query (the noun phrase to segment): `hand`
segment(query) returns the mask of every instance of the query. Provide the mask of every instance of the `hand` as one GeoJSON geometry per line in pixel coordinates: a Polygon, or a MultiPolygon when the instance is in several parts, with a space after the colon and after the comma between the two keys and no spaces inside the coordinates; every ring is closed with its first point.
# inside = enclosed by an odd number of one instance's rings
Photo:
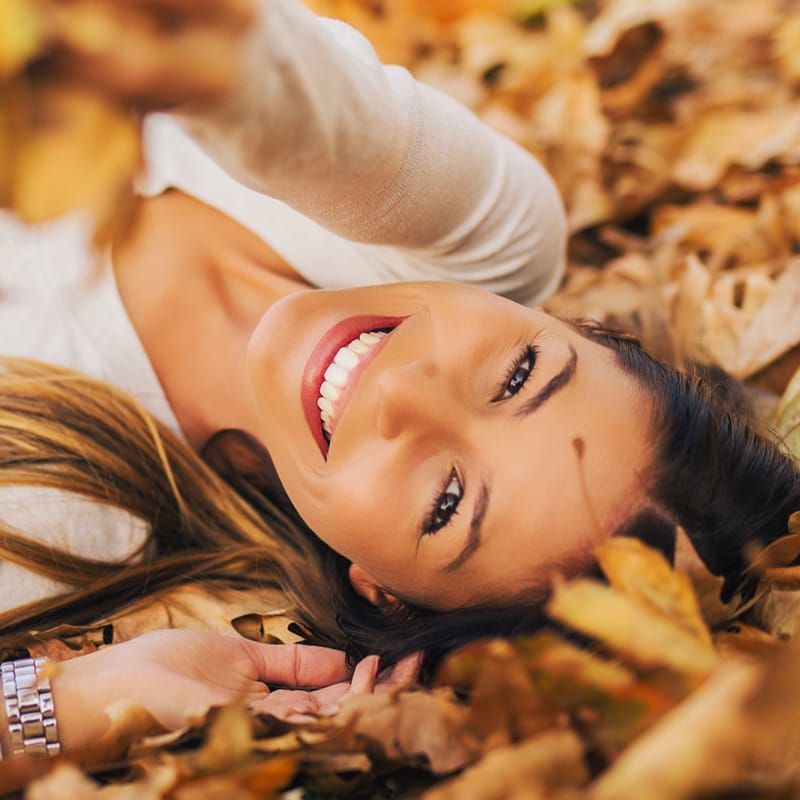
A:
{"type": "Polygon", "coordinates": [[[310,721],[314,719],[314,715],[333,715],[339,711],[342,703],[349,697],[361,694],[395,692],[408,687],[417,680],[421,663],[421,653],[416,653],[402,659],[378,679],[380,659],[376,656],[368,656],[357,665],[350,681],[335,684],[311,691],[281,689],[273,691],[264,699],[250,703],[253,710],[295,722],[310,721]]]}
{"type": "MultiPolygon", "coordinates": [[[[316,696],[322,708],[346,695],[350,687],[345,681],[349,674],[343,653],[326,648],[298,645],[266,645],[237,637],[182,630],[162,630],[61,663],[51,682],[62,744],[66,752],[81,750],[102,738],[110,724],[104,709],[123,699],[143,707],[164,730],[178,729],[213,706],[241,700],[260,710],[271,694],[267,684],[290,687],[345,686],[343,691],[332,687],[330,692],[316,696]]],[[[375,668],[368,663],[360,669],[355,689],[360,691],[371,684],[367,673],[375,668]]],[[[282,694],[275,692],[278,697],[266,710],[272,713],[280,712],[282,694]]]]}
{"type": "Polygon", "coordinates": [[[98,3],[56,1],[52,3],[55,37],[53,53],[48,62],[53,71],[146,109],[166,108],[183,102],[216,96],[225,90],[235,77],[244,33],[254,17],[253,0],[108,0],[98,3]]]}

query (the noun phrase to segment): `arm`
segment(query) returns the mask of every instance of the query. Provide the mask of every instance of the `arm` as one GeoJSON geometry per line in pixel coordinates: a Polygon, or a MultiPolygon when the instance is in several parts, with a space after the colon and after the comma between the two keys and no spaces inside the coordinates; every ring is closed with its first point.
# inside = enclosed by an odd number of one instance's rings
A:
{"type": "MultiPolygon", "coordinates": [[[[293,719],[313,714],[334,714],[347,696],[375,690],[379,659],[373,656],[362,660],[349,680],[343,652],[302,645],[265,645],[238,637],[179,630],[162,630],[53,665],[52,692],[63,752],[74,755],[87,764],[121,756],[125,739],[181,728],[213,706],[242,701],[255,711],[293,719]],[[138,713],[130,715],[125,726],[112,731],[113,706],[122,702],[138,709],[138,713]],[[293,687],[324,686],[313,693],[293,687]],[[272,691],[272,684],[291,688],[272,691]]],[[[391,675],[381,681],[381,689],[401,689],[415,680],[420,658],[414,656],[399,663],[391,675]]],[[[0,737],[4,755],[12,752],[4,708],[0,712],[0,737]]]]}
{"type": "Polygon", "coordinates": [[[471,280],[474,273],[512,276],[518,294],[534,295],[557,280],[563,267],[566,226],[562,207],[552,181],[532,156],[479,121],[471,112],[439,92],[415,81],[405,69],[382,66],[366,40],[343,24],[319,20],[293,0],[272,0],[259,4],[259,21],[245,44],[241,74],[224,100],[184,107],[182,119],[188,131],[231,175],[250,187],[278,199],[341,236],[359,242],[403,248],[412,257],[452,271],[446,277],[471,280]]]}

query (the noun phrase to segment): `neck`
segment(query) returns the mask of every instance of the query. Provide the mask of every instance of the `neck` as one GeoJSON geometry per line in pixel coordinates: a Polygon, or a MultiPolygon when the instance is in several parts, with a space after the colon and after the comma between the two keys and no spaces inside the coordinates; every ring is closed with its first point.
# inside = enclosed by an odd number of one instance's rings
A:
{"type": "Polygon", "coordinates": [[[113,257],[120,294],[184,434],[195,449],[221,428],[238,428],[257,435],[259,412],[253,397],[246,367],[246,352],[252,330],[271,305],[291,293],[308,288],[297,273],[263,241],[229,217],[177,191],[145,201],[135,228],[125,241],[114,246],[113,257]]]}

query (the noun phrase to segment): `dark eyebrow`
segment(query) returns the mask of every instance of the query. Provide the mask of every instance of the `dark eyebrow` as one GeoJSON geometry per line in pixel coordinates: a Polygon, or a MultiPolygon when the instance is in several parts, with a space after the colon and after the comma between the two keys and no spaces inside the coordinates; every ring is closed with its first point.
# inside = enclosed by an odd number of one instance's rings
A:
{"type": "Polygon", "coordinates": [[[521,406],[516,412],[516,416],[526,416],[532,413],[542,406],[545,402],[557,392],[566,386],[575,374],[578,360],[578,356],[575,348],[570,342],[568,346],[570,353],[568,360],[560,371],[548,381],[548,382],[539,392],[521,406]]]}
{"type": "Polygon", "coordinates": [[[483,480],[478,493],[469,527],[469,533],[466,541],[460,552],[446,565],[442,569],[442,573],[450,573],[458,569],[474,554],[481,542],[481,528],[488,509],[490,493],[488,481],[483,480]]]}

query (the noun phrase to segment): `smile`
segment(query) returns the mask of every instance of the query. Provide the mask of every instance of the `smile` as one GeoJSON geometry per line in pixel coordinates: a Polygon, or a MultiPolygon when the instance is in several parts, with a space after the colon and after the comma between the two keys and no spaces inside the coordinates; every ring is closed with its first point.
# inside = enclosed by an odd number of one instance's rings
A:
{"type": "Polygon", "coordinates": [[[388,336],[404,319],[395,317],[359,316],[341,321],[325,334],[314,349],[304,371],[301,392],[301,397],[304,413],[311,432],[323,456],[327,458],[330,442],[347,404],[354,391],[361,373],[382,347],[388,336]]]}
{"type": "Polygon", "coordinates": [[[352,377],[359,371],[358,367],[363,365],[367,355],[388,333],[384,330],[376,330],[363,333],[346,346],[339,349],[324,374],[324,380],[321,386],[317,404],[320,410],[320,420],[324,434],[329,442],[335,426],[340,401],[345,393],[352,377]]]}

